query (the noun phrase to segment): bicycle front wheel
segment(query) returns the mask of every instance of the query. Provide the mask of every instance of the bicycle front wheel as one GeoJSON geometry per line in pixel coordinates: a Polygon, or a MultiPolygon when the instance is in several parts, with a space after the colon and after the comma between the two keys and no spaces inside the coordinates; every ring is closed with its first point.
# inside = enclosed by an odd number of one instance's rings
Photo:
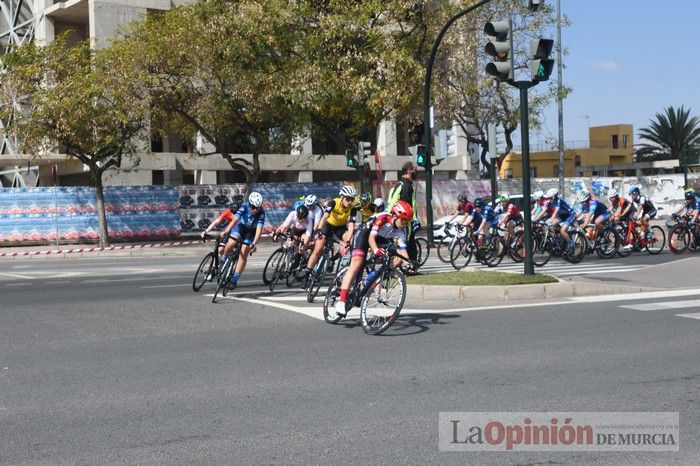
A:
{"type": "Polygon", "coordinates": [[[688,249],[691,243],[691,233],[689,229],[684,225],[675,225],[671,230],[669,234],[669,248],[673,253],[677,254],[681,254],[685,253],[688,249]]]}
{"type": "Polygon", "coordinates": [[[450,253],[451,247],[455,241],[451,239],[450,241],[440,240],[436,246],[438,258],[444,263],[450,263],[450,253]]]}
{"type": "Polygon", "coordinates": [[[323,313],[325,322],[331,324],[335,324],[343,319],[335,313],[334,306],[339,297],[343,277],[347,270],[347,268],[342,268],[336,275],[329,286],[323,304],[323,313]]]}
{"type": "Polygon", "coordinates": [[[518,263],[523,262],[525,258],[524,241],[524,231],[518,231],[514,233],[514,237],[511,241],[511,243],[508,248],[508,253],[510,257],[513,261],[518,263]]]}
{"type": "Polygon", "coordinates": [[[425,238],[416,238],[415,242],[417,251],[416,260],[416,268],[422,267],[426,262],[429,256],[430,252],[430,246],[428,242],[425,238]]]}
{"type": "Polygon", "coordinates": [[[585,257],[587,249],[587,241],[583,234],[579,231],[572,231],[569,233],[569,237],[573,244],[572,247],[567,247],[564,254],[563,258],[567,261],[571,263],[578,263],[585,257]]]}
{"type": "Polygon", "coordinates": [[[396,270],[389,270],[374,279],[371,283],[367,292],[361,301],[360,314],[360,322],[365,333],[371,335],[379,335],[385,331],[394,323],[403,307],[406,296],[406,283],[404,274],[396,270]]]}
{"type": "Polygon", "coordinates": [[[214,264],[216,259],[216,252],[209,252],[203,259],[199,265],[193,280],[193,291],[198,292],[203,286],[206,282],[212,278],[214,264]]]}
{"type": "Polygon", "coordinates": [[[217,297],[220,293],[225,297],[229,284],[230,277],[233,273],[235,264],[234,263],[235,261],[231,259],[224,261],[226,262],[221,272],[221,273],[216,290],[212,299],[212,303],[215,303],[217,297]]]}
{"type": "Polygon", "coordinates": [[[597,254],[600,258],[607,259],[613,258],[616,254],[616,247],[617,237],[614,230],[610,228],[605,228],[596,237],[595,249],[597,254]]]}
{"type": "Polygon", "coordinates": [[[285,274],[287,270],[289,256],[288,251],[284,250],[282,254],[277,262],[273,273],[270,281],[269,288],[272,293],[275,287],[279,281],[285,278],[285,274]]]}
{"type": "Polygon", "coordinates": [[[281,247],[280,247],[274,251],[268,259],[264,268],[263,273],[263,282],[265,285],[269,285],[272,278],[278,262],[281,257],[281,255],[285,250],[281,247]]]}
{"type": "Polygon", "coordinates": [[[533,264],[538,267],[542,267],[546,265],[551,258],[551,252],[548,247],[546,234],[533,231],[532,249],[533,253],[533,264]]]}
{"type": "Polygon", "coordinates": [[[653,238],[647,240],[645,246],[648,253],[654,255],[658,254],[664,249],[665,243],[665,233],[663,229],[659,226],[649,226],[649,232],[653,234],[653,238]]]}
{"type": "Polygon", "coordinates": [[[472,259],[472,245],[470,241],[466,236],[456,241],[453,245],[450,251],[450,262],[456,270],[460,270],[466,267],[472,259]]]}
{"type": "Polygon", "coordinates": [[[329,256],[329,252],[321,256],[315,268],[315,270],[310,273],[307,294],[307,300],[309,303],[313,303],[315,298],[316,297],[325,278],[329,256]]]}

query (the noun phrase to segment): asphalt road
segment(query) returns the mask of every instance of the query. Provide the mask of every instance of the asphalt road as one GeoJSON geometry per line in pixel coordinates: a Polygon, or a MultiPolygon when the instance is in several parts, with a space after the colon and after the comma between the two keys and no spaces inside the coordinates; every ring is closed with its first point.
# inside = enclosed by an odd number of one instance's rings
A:
{"type": "MultiPolygon", "coordinates": [[[[284,309],[258,286],[263,255],[253,259],[237,293],[258,297],[254,300],[226,299],[212,305],[208,289],[196,294],[189,288],[196,257],[162,257],[0,261],[0,461],[4,463],[325,463],[499,463],[698,464],[700,373],[700,312],[697,276],[698,258],[638,256],[620,262],[633,270],[567,276],[589,280],[609,276],[631,281],[652,279],[692,290],[618,298],[605,297],[468,310],[452,310],[444,304],[404,316],[384,337],[367,337],[351,318],[343,325],[332,326],[289,308],[306,306],[296,299],[284,309]],[[680,413],[680,452],[599,453],[447,453],[438,451],[438,416],[441,411],[668,411],[680,413]]],[[[420,302],[411,307],[427,309],[432,303],[420,302]]],[[[281,298],[301,296],[284,291],[281,298]]]]}

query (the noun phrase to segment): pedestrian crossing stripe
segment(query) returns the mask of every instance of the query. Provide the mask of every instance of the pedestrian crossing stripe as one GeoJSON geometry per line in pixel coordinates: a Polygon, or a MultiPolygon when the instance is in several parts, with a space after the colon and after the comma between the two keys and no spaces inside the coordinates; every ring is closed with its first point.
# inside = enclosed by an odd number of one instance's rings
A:
{"type": "Polygon", "coordinates": [[[667,302],[669,301],[629,305],[621,305],[620,308],[642,311],[651,311],[671,309],[676,309],[696,307],[700,307],[698,300],[687,300],[683,301],[675,301],[667,302]]]}
{"type": "Polygon", "coordinates": [[[700,311],[699,313],[683,314],[676,314],[676,316],[681,317],[687,318],[696,319],[700,320],[700,311]]]}

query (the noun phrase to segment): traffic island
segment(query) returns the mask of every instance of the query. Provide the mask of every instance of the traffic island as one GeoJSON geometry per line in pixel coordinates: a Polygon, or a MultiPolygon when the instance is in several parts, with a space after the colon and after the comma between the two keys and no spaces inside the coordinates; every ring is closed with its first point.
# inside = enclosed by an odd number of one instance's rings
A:
{"type": "Polygon", "coordinates": [[[558,298],[653,291],[659,289],[650,287],[570,282],[564,282],[553,276],[542,274],[528,275],[481,270],[477,271],[460,271],[407,277],[408,295],[427,300],[474,300],[485,299],[492,301],[534,300],[552,298],[558,298]]]}

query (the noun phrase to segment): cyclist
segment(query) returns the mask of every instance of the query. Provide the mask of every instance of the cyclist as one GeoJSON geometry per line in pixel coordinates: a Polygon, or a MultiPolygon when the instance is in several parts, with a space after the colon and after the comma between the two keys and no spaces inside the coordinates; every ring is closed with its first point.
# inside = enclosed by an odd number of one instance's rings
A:
{"type": "Polygon", "coordinates": [[[304,204],[308,209],[309,213],[309,217],[312,221],[314,231],[319,230],[320,222],[323,216],[323,209],[319,203],[317,196],[313,194],[308,194],[304,199],[304,204]]]}
{"type": "Polygon", "coordinates": [[[512,203],[508,195],[503,194],[498,197],[499,206],[495,209],[497,214],[502,214],[498,225],[506,225],[507,231],[503,238],[507,241],[514,233],[515,226],[522,225],[523,221],[523,217],[520,211],[516,205],[512,203]]]}
{"type": "MultiPolygon", "coordinates": [[[[209,232],[223,221],[225,221],[227,226],[233,220],[234,214],[240,207],[240,200],[236,198],[229,203],[227,208],[205,228],[200,235],[203,240],[209,232]]],[[[223,246],[219,251],[219,255],[223,255],[224,251],[223,246]]],[[[228,235],[224,235],[220,235],[228,242],[228,235]]]]}
{"type": "Polygon", "coordinates": [[[546,202],[544,198],[544,192],[541,190],[539,190],[534,192],[531,198],[531,218],[536,219],[542,211],[544,206],[546,202]]]}
{"type": "Polygon", "coordinates": [[[691,217],[691,222],[696,222],[700,213],[700,197],[696,197],[696,193],[691,187],[684,192],[684,196],[685,202],[682,206],[672,217],[675,218],[684,215],[691,217]]]}
{"type": "MultiPolygon", "coordinates": [[[[390,213],[382,213],[377,215],[372,223],[372,227],[364,230],[354,237],[352,248],[352,257],[350,265],[342,280],[339,298],[335,305],[335,311],[338,316],[345,317],[347,313],[346,306],[348,291],[356,275],[361,271],[370,247],[375,257],[380,257],[386,253],[385,248],[396,239],[399,249],[405,253],[407,248],[406,241],[406,227],[413,217],[413,209],[406,201],[397,201],[391,209],[390,213]]],[[[396,257],[393,266],[397,266],[404,260],[396,257]]]]}
{"type": "Polygon", "coordinates": [[[386,208],[383,198],[380,197],[376,197],[372,203],[372,207],[376,215],[377,214],[385,212],[386,208]]]}
{"type": "Polygon", "coordinates": [[[641,227],[642,232],[649,240],[653,239],[653,234],[649,229],[649,221],[657,216],[657,211],[651,200],[646,196],[641,196],[639,187],[634,186],[629,189],[628,193],[630,196],[637,209],[637,220],[641,227]]]}
{"type": "Polygon", "coordinates": [[[262,207],[263,199],[262,195],[257,192],[251,192],[246,202],[243,202],[222,234],[222,237],[229,236],[229,239],[224,250],[224,255],[229,255],[236,242],[242,243],[240,253],[232,279],[232,286],[235,288],[239,279],[245,268],[247,261],[248,255],[256,250],[256,246],[260,238],[265,221],[265,213],[262,207]]]}
{"type": "Polygon", "coordinates": [[[630,200],[625,197],[620,197],[618,192],[615,188],[609,192],[608,197],[611,202],[612,219],[616,221],[628,221],[630,217],[636,210],[635,206],[630,200]]]}
{"type": "Polygon", "coordinates": [[[273,240],[276,240],[276,236],[283,232],[288,232],[289,236],[294,238],[298,238],[301,240],[302,244],[300,251],[303,252],[306,248],[312,236],[313,230],[313,220],[309,215],[309,209],[304,205],[300,205],[290,212],[283,223],[278,226],[273,235],[273,240]]]}
{"type": "Polygon", "coordinates": [[[318,237],[314,244],[314,248],[309,259],[306,271],[308,277],[319,259],[328,239],[334,236],[340,240],[345,242],[349,242],[353,235],[355,227],[355,219],[357,211],[357,207],[355,204],[356,191],[352,186],[346,185],[341,188],[338,197],[328,202],[320,223],[318,237]]]}
{"type": "Polygon", "coordinates": [[[374,213],[371,195],[367,193],[362,193],[359,197],[359,208],[358,210],[361,217],[362,224],[366,223],[374,213]]]}
{"type": "MultiPolygon", "coordinates": [[[[477,235],[478,233],[477,245],[480,245],[483,237],[488,234],[489,228],[496,228],[498,225],[498,216],[492,206],[482,198],[478,198],[474,200],[475,211],[479,213],[482,220],[477,228],[473,230],[477,235]]],[[[473,223],[477,223],[474,220],[473,218],[473,223]]]]}
{"type": "Polygon", "coordinates": [[[596,234],[601,231],[603,223],[610,219],[611,215],[606,205],[598,200],[592,198],[590,192],[586,190],[582,190],[579,194],[578,201],[581,205],[582,210],[581,213],[582,224],[587,225],[593,222],[595,225],[596,234]]]}
{"type": "Polygon", "coordinates": [[[559,194],[557,188],[551,188],[545,193],[545,197],[548,201],[548,208],[551,213],[549,220],[553,226],[560,225],[561,227],[561,235],[569,248],[573,247],[573,244],[568,233],[568,229],[575,220],[577,216],[576,212],[559,194]]]}
{"type": "Polygon", "coordinates": [[[455,211],[449,219],[445,222],[445,226],[448,226],[459,214],[464,216],[460,224],[465,225],[468,219],[468,217],[474,210],[474,205],[468,199],[467,192],[462,192],[457,197],[457,207],[455,211]]]}

